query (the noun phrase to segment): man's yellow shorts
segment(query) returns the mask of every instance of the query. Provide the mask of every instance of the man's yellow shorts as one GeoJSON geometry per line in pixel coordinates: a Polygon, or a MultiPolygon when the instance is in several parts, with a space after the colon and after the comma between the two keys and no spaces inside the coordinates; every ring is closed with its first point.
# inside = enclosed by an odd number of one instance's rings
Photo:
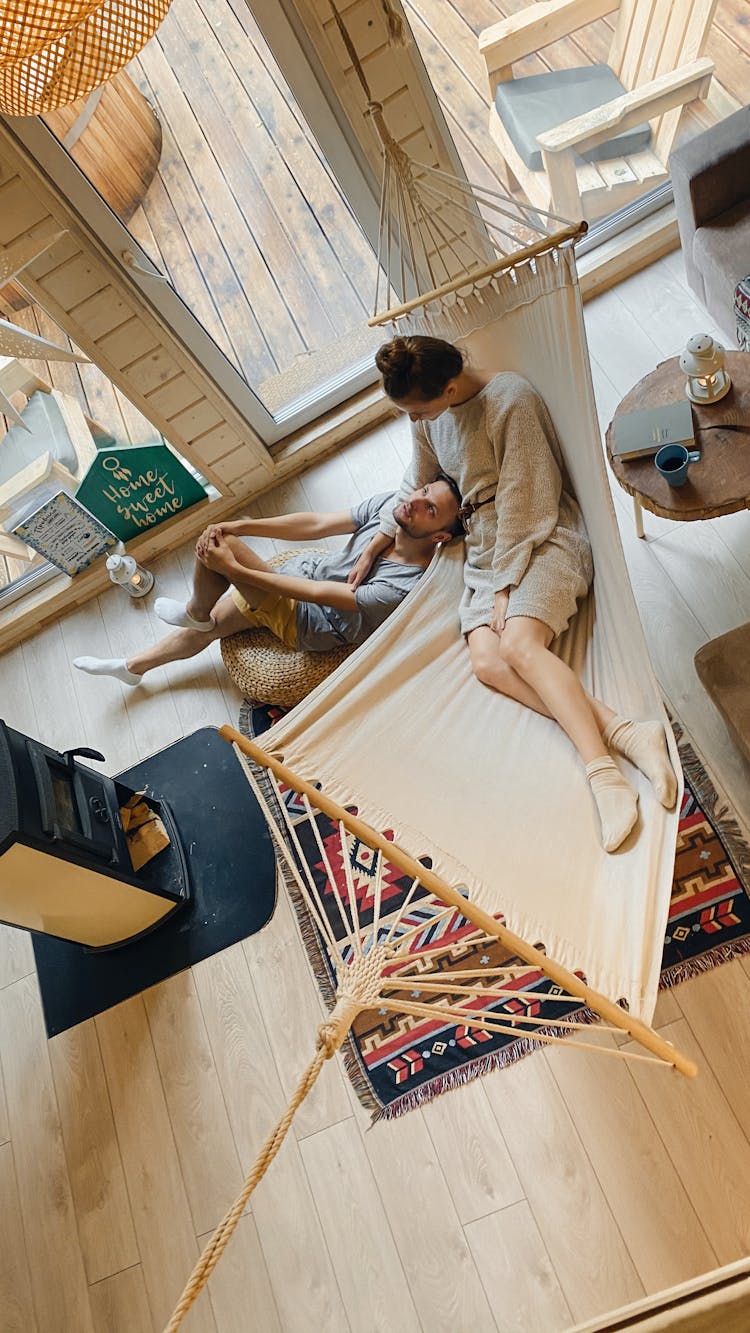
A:
{"type": "Polygon", "coordinates": [[[255,608],[251,608],[244,597],[236,588],[232,587],[230,591],[234,603],[248,622],[249,626],[268,628],[282,643],[291,648],[297,648],[297,631],[296,618],[297,604],[294,599],[269,591],[255,608]]]}

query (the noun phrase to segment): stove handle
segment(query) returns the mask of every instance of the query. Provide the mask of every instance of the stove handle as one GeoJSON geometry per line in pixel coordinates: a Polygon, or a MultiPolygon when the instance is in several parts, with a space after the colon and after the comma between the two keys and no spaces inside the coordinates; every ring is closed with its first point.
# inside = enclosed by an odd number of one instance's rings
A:
{"type": "Polygon", "coordinates": [[[66,764],[71,765],[76,756],[92,759],[103,762],[105,762],[105,756],[100,752],[94,749],[86,747],[78,747],[76,748],[67,750],[62,753],[66,764]]]}

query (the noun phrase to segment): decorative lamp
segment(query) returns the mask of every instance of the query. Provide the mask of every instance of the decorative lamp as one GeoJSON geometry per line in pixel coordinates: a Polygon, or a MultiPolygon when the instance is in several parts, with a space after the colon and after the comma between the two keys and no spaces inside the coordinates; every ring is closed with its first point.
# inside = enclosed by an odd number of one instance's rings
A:
{"type": "Polygon", "coordinates": [[[700,404],[709,404],[720,400],[726,395],[731,387],[731,380],[724,367],[725,359],[725,349],[708,334],[697,334],[690,338],[679,360],[680,367],[687,376],[686,394],[691,401],[700,404]]]}
{"type": "Polygon", "coordinates": [[[112,77],[138,53],[158,28],[169,8],[170,0],[4,0],[0,29],[0,112],[14,116],[40,115],[79,100],[112,77]]]}
{"type": "Polygon", "coordinates": [[[153,573],[140,566],[132,556],[128,555],[113,554],[107,558],[106,566],[111,582],[124,587],[128,594],[135,599],[144,596],[151,591],[155,581],[153,573]]]}

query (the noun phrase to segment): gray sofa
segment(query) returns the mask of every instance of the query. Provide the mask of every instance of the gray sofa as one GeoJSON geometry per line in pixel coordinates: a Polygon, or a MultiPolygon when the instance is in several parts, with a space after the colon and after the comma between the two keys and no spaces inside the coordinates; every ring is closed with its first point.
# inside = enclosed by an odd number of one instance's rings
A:
{"type": "Polygon", "coordinates": [[[733,300],[736,284],[750,273],[750,107],[745,107],[671,153],[669,162],[682,249],[689,284],[722,331],[731,334],[734,328],[733,300]]]}

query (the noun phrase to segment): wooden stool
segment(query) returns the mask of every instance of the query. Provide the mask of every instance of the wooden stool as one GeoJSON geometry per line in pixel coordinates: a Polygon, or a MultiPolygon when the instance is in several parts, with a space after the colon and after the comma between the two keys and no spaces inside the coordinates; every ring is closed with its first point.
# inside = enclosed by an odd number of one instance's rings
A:
{"type": "Polygon", "coordinates": [[[229,674],[248,700],[290,708],[295,706],[345,660],[354,649],[348,645],[326,652],[306,652],[290,648],[282,643],[267,629],[250,629],[221,640],[221,651],[224,664],[229,674]]]}

